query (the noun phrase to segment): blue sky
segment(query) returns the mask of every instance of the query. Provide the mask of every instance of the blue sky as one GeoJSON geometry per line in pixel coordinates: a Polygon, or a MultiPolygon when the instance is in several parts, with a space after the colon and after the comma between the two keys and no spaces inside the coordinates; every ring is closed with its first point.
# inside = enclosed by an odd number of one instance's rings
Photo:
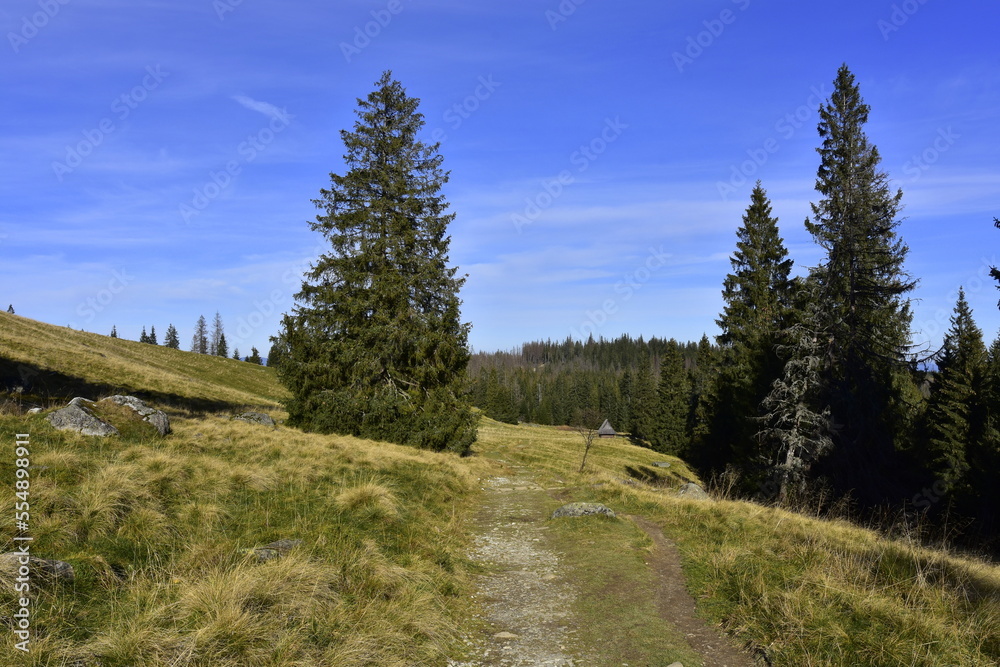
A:
{"type": "Polygon", "coordinates": [[[143,324],[162,332],[173,322],[186,349],[198,316],[221,312],[231,346],[266,351],[311,259],[324,249],[322,238],[307,227],[317,212],[311,201],[343,165],[339,130],[353,126],[357,101],[388,68],[421,103],[428,137],[438,138],[451,179],[445,192],[455,214],[450,259],[469,277],[461,296],[475,350],[507,349],[531,339],[631,335],[691,338],[716,334],[722,282],[753,182],[762,179],[799,274],[822,259],[802,225],[815,194],[817,104],[830,94],[838,66],[849,64],[872,111],[867,131],[883,157],[883,167],[904,193],[903,238],[911,248],[906,267],[921,282],[914,295],[916,339],[938,344],[961,284],[988,339],[1000,328],[996,289],[986,274],[1000,259],[1000,233],[991,224],[1000,211],[1000,55],[995,36],[1000,10],[994,0],[814,3],[750,0],[653,2],[593,0],[478,2],[398,0],[318,2],[245,0],[7,0],[0,8],[0,258],[0,300],[26,317],[106,334],[114,323],[123,337],[137,338],[143,324]]]}

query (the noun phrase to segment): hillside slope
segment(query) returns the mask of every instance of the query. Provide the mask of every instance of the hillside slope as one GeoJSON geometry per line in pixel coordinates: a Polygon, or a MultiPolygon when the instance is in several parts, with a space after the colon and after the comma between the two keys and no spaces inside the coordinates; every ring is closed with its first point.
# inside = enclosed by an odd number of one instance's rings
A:
{"type": "MultiPolygon", "coordinates": [[[[476,461],[349,437],[324,436],[234,421],[230,414],[251,405],[280,418],[281,389],[269,368],[78,332],[4,314],[0,320],[0,354],[4,391],[0,398],[0,439],[9,455],[0,458],[0,511],[12,518],[16,502],[27,502],[31,554],[71,564],[76,576],[72,582],[50,581],[40,570],[32,574],[30,654],[16,650],[12,631],[0,632],[0,664],[115,666],[172,665],[386,665],[441,664],[452,652],[470,600],[463,521],[476,493],[476,461]],[[53,429],[45,415],[24,412],[33,403],[52,409],[74,394],[96,399],[112,393],[135,393],[169,414],[173,432],[165,437],[137,426],[121,427],[121,435],[101,439],[53,429]],[[26,452],[14,455],[18,434],[28,434],[26,452]],[[27,470],[30,489],[16,489],[19,471],[27,470]],[[281,550],[261,548],[276,542],[281,550]]],[[[19,605],[11,570],[0,572],[0,618],[10,619],[19,605]]],[[[20,548],[10,520],[0,527],[0,552],[20,548]]]]}
{"type": "Polygon", "coordinates": [[[271,369],[234,360],[208,356],[58,327],[7,313],[0,313],[0,388],[11,390],[21,386],[25,393],[44,399],[108,393],[134,393],[165,403],[221,409],[227,406],[268,405],[274,407],[286,395],[271,369]]]}

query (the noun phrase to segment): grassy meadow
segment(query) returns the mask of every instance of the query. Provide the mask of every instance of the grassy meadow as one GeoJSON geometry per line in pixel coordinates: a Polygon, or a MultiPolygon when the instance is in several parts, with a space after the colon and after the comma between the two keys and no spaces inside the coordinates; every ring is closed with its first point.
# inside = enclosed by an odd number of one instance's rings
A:
{"type": "MultiPolygon", "coordinates": [[[[681,551],[688,586],[705,618],[719,624],[768,664],[790,666],[946,667],[1000,665],[1000,567],[953,553],[932,550],[852,525],[732,500],[705,502],[675,497],[675,487],[698,478],[682,461],[616,440],[595,440],[584,473],[577,473],[584,447],[580,434],[564,429],[482,421],[474,456],[463,458],[348,437],[307,434],[280,425],[275,429],[231,420],[232,414],[252,406],[281,420],[282,389],[268,368],[64,329],[0,313],[0,375],[8,389],[0,398],[0,510],[10,518],[0,522],[0,551],[13,551],[14,434],[30,432],[32,554],[73,564],[77,578],[70,584],[39,582],[33,604],[31,654],[18,654],[9,628],[0,633],[2,664],[97,666],[194,665],[212,666],[441,665],[460,655],[474,619],[470,523],[480,492],[479,479],[500,469],[498,461],[530,467],[543,485],[559,487],[554,501],[599,500],[623,515],[644,515],[657,523],[681,551]],[[173,432],[164,438],[138,423],[107,439],[55,431],[40,414],[25,413],[32,404],[55,408],[74,394],[95,398],[133,392],[169,414],[173,432]],[[283,539],[303,541],[283,557],[262,561],[252,549],[283,539]]],[[[621,518],[622,525],[557,527],[568,551],[576,544],[621,540],[622,559],[641,582],[636,553],[649,543],[621,518]]],[[[10,582],[0,582],[0,617],[8,623],[17,601],[10,582]]],[[[567,559],[567,567],[610,575],[582,551],[567,559]]],[[[594,596],[582,595],[577,613],[583,619],[603,614],[594,596]]],[[[597,624],[593,641],[615,626],[597,624]]]]}

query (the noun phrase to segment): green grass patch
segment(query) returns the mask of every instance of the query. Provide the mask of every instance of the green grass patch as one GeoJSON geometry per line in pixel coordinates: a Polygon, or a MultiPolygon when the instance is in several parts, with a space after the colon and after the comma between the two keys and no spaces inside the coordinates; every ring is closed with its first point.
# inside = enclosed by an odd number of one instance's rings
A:
{"type": "Polygon", "coordinates": [[[704,664],[677,630],[660,616],[654,601],[655,578],[646,563],[650,539],[628,520],[592,516],[577,518],[562,518],[551,520],[553,544],[559,551],[566,571],[565,577],[579,592],[573,609],[579,624],[578,638],[585,653],[600,664],[622,664],[663,667],[680,660],[685,666],[698,667],[704,664]]]}

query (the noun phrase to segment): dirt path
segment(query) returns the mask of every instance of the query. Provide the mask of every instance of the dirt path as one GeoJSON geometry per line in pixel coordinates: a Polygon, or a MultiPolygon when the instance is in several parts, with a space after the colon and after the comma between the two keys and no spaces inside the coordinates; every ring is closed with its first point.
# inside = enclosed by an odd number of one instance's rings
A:
{"type": "Polygon", "coordinates": [[[661,614],[683,633],[690,646],[703,656],[705,665],[716,667],[754,667],[755,663],[746,653],[736,648],[732,641],[715,628],[706,624],[704,620],[697,616],[695,600],[685,588],[680,556],[675,545],[664,536],[659,526],[642,516],[629,516],[654,542],[654,549],[650,556],[649,564],[657,578],[657,606],[661,614]]]}
{"type": "MultiPolygon", "coordinates": [[[[547,508],[552,505],[551,495],[534,481],[529,469],[509,467],[507,476],[493,478],[484,483],[485,495],[476,520],[476,544],[470,556],[487,570],[477,581],[478,594],[490,631],[487,637],[469,641],[472,657],[464,662],[449,662],[449,667],[496,667],[542,665],[554,667],[579,667],[604,664],[586,655],[577,640],[577,630],[572,610],[579,592],[565,577],[559,554],[548,546],[547,508]]],[[[686,591],[677,548],[666,539],[657,525],[641,516],[629,518],[654,541],[654,548],[647,558],[653,585],[641,594],[655,597],[656,607],[661,617],[676,628],[709,667],[755,667],[753,660],[695,614],[695,601],[686,591]]],[[[616,604],[628,606],[629,600],[622,599],[616,604]]]]}
{"type": "Polygon", "coordinates": [[[484,502],[477,516],[477,539],[472,558],[488,567],[488,573],[479,578],[479,596],[494,632],[490,640],[474,647],[475,657],[470,662],[450,663],[453,667],[478,667],[543,665],[557,667],[569,667],[581,664],[572,657],[573,634],[571,612],[575,596],[574,590],[559,579],[559,556],[545,547],[545,506],[549,496],[525,472],[512,469],[512,476],[492,478],[487,482],[484,502]]]}

